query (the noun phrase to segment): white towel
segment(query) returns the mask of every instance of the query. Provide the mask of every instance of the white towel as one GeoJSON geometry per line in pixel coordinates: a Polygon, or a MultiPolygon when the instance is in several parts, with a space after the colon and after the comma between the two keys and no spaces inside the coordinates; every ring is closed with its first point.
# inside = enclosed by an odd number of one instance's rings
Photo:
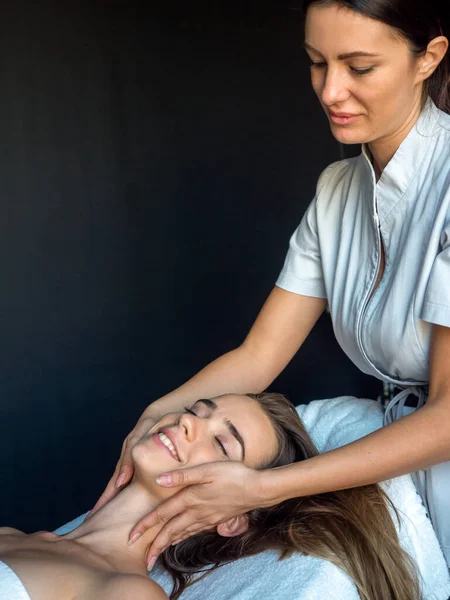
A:
{"type": "MultiPolygon", "coordinates": [[[[280,600],[360,600],[355,585],[343,571],[327,561],[309,556],[295,555],[282,561],[278,561],[279,552],[264,552],[259,555],[241,559],[229,565],[224,565],[182,593],[182,600],[280,600]]],[[[399,536],[400,542],[416,562],[422,581],[422,600],[447,600],[450,595],[450,581],[448,571],[431,524],[413,484],[410,476],[403,476],[382,484],[403,516],[399,536]]],[[[314,401],[307,405],[299,406],[297,410],[316,445],[321,452],[347,444],[382,427],[382,409],[376,402],[352,397],[342,397],[333,399],[314,401]]],[[[170,576],[157,564],[150,575],[169,593],[172,585],[170,576]]],[[[74,528],[81,522],[81,517],[56,532],[62,534],[74,528]]]]}
{"type": "Polygon", "coordinates": [[[0,561],[0,596],[1,600],[31,600],[25,588],[20,580],[13,570],[7,565],[4,562],[0,561]]]}
{"type": "MultiPolygon", "coordinates": [[[[414,560],[422,580],[422,596],[424,600],[447,600],[450,595],[450,579],[446,563],[431,523],[410,475],[406,475],[385,482],[381,484],[392,500],[401,517],[401,527],[397,529],[401,545],[414,560]]],[[[372,400],[358,399],[351,397],[341,397],[336,399],[314,401],[307,405],[297,407],[297,411],[320,452],[324,452],[352,442],[380,428],[383,422],[383,412],[381,406],[372,400]]],[[[396,517],[392,515],[396,525],[396,517]]]]}

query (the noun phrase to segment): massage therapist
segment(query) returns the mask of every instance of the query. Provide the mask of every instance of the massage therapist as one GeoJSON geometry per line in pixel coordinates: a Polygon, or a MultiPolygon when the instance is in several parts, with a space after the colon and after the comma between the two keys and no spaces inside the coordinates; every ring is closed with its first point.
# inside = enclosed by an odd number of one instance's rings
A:
{"type": "Polygon", "coordinates": [[[129,533],[132,541],[158,521],[166,523],[148,551],[149,567],[166,546],[257,507],[270,506],[283,500],[382,481],[405,473],[416,472],[415,482],[430,515],[447,560],[450,564],[450,312],[450,55],[448,51],[450,32],[450,3],[433,0],[305,0],[305,49],[310,59],[312,85],[336,139],[343,144],[362,144],[361,155],[328,166],[318,180],[316,195],[292,237],[285,263],[275,286],[242,345],[214,361],[180,387],[150,405],[126,439],[114,475],[94,510],[117,494],[132,478],[131,448],[162,414],[180,409],[198,399],[229,393],[259,392],[267,388],[293,357],[328,304],[335,334],[343,350],[362,371],[406,390],[395,397],[386,413],[386,426],[362,439],[328,453],[278,469],[257,471],[237,462],[213,463],[170,473],[159,484],[174,487],[190,484],[147,516],[129,533]]]}

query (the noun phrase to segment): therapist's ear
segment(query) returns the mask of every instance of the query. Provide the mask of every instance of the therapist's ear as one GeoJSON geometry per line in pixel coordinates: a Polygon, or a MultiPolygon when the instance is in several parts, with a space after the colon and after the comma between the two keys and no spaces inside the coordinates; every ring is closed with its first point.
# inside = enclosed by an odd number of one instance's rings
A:
{"type": "Polygon", "coordinates": [[[425,54],[418,59],[419,63],[419,69],[417,75],[416,80],[423,81],[431,76],[444,58],[449,46],[449,40],[443,36],[438,36],[429,42],[425,54]]]}
{"type": "Polygon", "coordinates": [[[225,522],[218,525],[217,528],[217,532],[220,536],[225,537],[233,537],[241,534],[247,531],[249,522],[248,515],[240,515],[230,519],[225,522]]]}

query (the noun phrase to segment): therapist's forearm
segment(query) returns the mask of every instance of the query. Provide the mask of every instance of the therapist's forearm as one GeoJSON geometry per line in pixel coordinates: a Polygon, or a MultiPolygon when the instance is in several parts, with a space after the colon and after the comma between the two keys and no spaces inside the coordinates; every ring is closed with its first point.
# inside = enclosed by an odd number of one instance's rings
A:
{"type": "Polygon", "coordinates": [[[274,504],[289,498],[305,496],[370,484],[419,470],[450,459],[450,411],[446,402],[433,405],[428,404],[414,413],[348,445],[301,462],[265,472],[263,486],[268,504],[274,504]]]}
{"type": "Polygon", "coordinates": [[[167,413],[183,410],[187,403],[192,403],[201,398],[211,398],[228,393],[257,393],[262,391],[271,383],[266,374],[266,370],[256,357],[251,354],[244,345],[243,345],[221,356],[209,364],[189,380],[177,389],[155,401],[146,409],[145,414],[156,419],[167,413]]]}

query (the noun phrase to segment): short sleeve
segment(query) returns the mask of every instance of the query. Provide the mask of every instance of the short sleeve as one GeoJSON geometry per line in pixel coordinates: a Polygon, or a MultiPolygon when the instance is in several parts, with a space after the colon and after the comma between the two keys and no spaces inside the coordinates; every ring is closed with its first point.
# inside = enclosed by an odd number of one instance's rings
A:
{"type": "Polygon", "coordinates": [[[323,273],[317,223],[317,201],[325,179],[330,172],[331,164],[320,176],[315,197],[309,206],[299,225],[291,237],[288,251],[283,268],[276,282],[277,286],[290,292],[318,298],[327,298],[323,273]]]}
{"type": "Polygon", "coordinates": [[[450,327],[450,221],[441,236],[440,243],[440,251],[436,257],[432,267],[425,294],[421,317],[423,320],[431,323],[450,327]]]}

